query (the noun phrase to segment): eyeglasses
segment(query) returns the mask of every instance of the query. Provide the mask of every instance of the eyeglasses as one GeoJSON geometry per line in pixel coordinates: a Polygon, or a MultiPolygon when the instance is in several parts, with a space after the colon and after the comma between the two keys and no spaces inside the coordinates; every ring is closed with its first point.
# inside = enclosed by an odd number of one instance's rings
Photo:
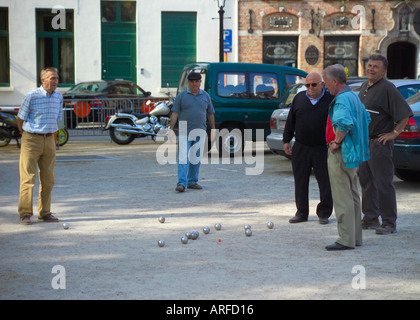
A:
{"type": "Polygon", "coordinates": [[[306,88],[308,88],[312,86],[313,88],[317,87],[317,86],[320,82],[316,83],[311,83],[305,84],[306,88]]]}

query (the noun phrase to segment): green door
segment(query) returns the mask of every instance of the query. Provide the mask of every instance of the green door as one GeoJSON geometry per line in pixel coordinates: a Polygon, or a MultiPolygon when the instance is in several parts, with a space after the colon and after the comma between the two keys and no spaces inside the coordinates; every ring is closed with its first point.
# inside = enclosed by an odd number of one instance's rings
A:
{"type": "Polygon", "coordinates": [[[166,83],[170,83],[170,87],[178,87],[179,78],[185,65],[191,63],[196,62],[196,12],[162,12],[161,20],[162,44],[161,43],[162,66],[161,83],[162,87],[166,87],[166,83]]]}
{"type": "Polygon", "coordinates": [[[132,1],[101,1],[102,21],[102,80],[121,79],[128,80],[136,82],[137,69],[136,62],[136,2],[132,1]]]}

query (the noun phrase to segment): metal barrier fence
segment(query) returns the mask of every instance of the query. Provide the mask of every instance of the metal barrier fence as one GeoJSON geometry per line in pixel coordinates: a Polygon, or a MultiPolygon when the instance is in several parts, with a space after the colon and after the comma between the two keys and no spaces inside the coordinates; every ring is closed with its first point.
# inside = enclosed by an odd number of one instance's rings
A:
{"type": "Polygon", "coordinates": [[[65,99],[63,105],[63,126],[69,130],[71,130],[71,135],[100,135],[107,134],[104,130],[106,126],[106,118],[124,110],[131,110],[137,113],[147,113],[151,111],[155,103],[168,100],[168,98],[155,98],[151,99],[147,98],[105,98],[101,99],[65,99]]]}

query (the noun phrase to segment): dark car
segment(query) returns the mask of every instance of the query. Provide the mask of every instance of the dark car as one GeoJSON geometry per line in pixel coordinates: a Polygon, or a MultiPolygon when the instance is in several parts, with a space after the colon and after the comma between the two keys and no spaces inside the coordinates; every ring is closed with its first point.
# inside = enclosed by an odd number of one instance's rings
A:
{"type": "Polygon", "coordinates": [[[393,158],[395,169],[395,175],[402,180],[409,181],[420,181],[420,106],[420,88],[419,92],[407,99],[407,102],[410,106],[414,114],[414,116],[409,119],[404,129],[401,133],[395,140],[393,158]]]}
{"type": "Polygon", "coordinates": [[[105,80],[101,81],[92,81],[79,83],[63,94],[64,100],[65,122],[68,128],[74,128],[81,124],[88,125],[94,123],[102,124],[107,116],[120,109],[132,109],[141,112],[141,108],[145,102],[145,100],[151,96],[150,92],[146,91],[133,82],[125,80],[105,80]]]}

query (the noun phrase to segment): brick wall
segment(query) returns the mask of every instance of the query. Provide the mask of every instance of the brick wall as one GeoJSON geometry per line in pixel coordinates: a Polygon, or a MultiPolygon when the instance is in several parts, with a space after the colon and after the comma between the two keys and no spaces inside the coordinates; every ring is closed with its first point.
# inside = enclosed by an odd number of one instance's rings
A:
{"type": "MultiPolygon", "coordinates": [[[[364,59],[379,49],[381,41],[386,37],[388,31],[395,27],[391,9],[404,1],[377,1],[373,0],[367,1],[334,1],[316,0],[298,1],[294,0],[284,1],[244,1],[239,1],[239,62],[261,63],[263,59],[263,36],[294,36],[298,37],[297,67],[304,70],[321,72],[324,67],[324,37],[330,35],[341,36],[359,36],[358,69],[359,76],[364,76],[364,59]],[[365,28],[354,29],[355,25],[348,25],[341,26],[333,25],[333,21],[343,16],[348,17],[347,22],[357,22],[361,20],[353,18],[361,15],[360,11],[351,12],[357,6],[365,12],[365,28]],[[305,49],[311,45],[315,45],[319,51],[319,59],[315,65],[309,65],[305,58],[305,49]],[[290,23],[289,27],[273,27],[268,21],[273,17],[285,20],[289,19],[290,23]],[[311,25],[311,12],[313,8],[315,22],[314,33],[310,33],[311,25]],[[372,33],[372,9],[376,10],[374,27],[377,33],[372,33]],[[251,9],[253,33],[248,33],[250,12],[251,9]],[[321,31],[319,28],[318,19],[321,19],[321,31]]],[[[407,1],[414,6],[420,7],[420,1],[407,1]]]]}

